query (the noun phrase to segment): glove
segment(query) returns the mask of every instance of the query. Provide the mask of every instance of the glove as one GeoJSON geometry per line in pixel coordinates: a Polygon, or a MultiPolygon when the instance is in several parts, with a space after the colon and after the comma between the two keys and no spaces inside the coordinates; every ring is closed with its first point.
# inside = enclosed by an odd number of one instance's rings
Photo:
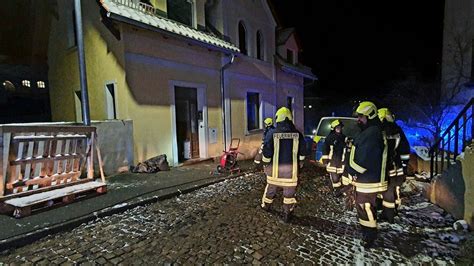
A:
{"type": "Polygon", "coordinates": [[[403,172],[405,176],[406,175],[408,174],[408,161],[402,161],[403,172]]]}
{"type": "Polygon", "coordinates": [[[344,192],[346,195],[344,199],[346,210],[351,211],[354,209],[355,203],[355,187],[352,185],[348,185],[347,188],[344,188],[344,192]]]}

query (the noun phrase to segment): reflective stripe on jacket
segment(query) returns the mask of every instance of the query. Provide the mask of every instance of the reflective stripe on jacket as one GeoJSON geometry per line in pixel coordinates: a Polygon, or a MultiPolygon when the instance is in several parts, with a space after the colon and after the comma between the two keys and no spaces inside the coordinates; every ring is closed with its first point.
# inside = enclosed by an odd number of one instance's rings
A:
{"type": "Polygon", "coordinates": [[[271,163],[264,169],[267,176],[267,183],[279,186],[296,186],[297,182],[298,166],[299,162],[305,159],[303,153],[305,149],[305,143],[303,135],[296,129],[290,121],[286,121],[277,123],[276,128],[268,132],[263,147],[263,157],[262,161],[266,163],[271,163]]]}
{"type": "Polygon", "coordinates": [[[353,183],[356,187],[357,191],[365,193],[372,193],[384,191],[387,189],[386,171],[387,151],[387,146],[386,139],[379,123],[375,122],[370,122],[372,123],[355,138],[351,151],[349,161],[349,174],[356,177],[355,181],[353,183]]]}

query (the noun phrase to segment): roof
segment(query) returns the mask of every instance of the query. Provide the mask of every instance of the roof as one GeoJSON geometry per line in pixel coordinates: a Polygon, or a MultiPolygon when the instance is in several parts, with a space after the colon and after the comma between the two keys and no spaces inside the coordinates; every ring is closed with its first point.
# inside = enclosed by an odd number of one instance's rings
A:
{"type": "Polygon", "coordinates": [[[145,12],[145,8],[130,0],[100,0],[101,5],[107,12],[107,16],[124,22],[133,22],[133,24],[149,29],[156,30],[188,39],[212,48],[234,52],[240,52],[239,48],[232,44],[210,34],[206,33],[169,19],[145,12]]]}
{"type": "Polygon", "coordinates": [[[300,64],[296,65],[291,64],[286,61],[278,55],[275,56],[276,60],[276,63],[280,65],[283,71],[288,73],[297,75],[305,78],[314,80],[318,80],[317,76],[312,73],[311,68],[305,66],[300,64]]]}
{"type": "Polygon", "coordinates": [[[293,28],[285,28],[277,30],[277,45],[281,45],[285,44],[290,37],[294,32],[295,29],[293,28]]]}

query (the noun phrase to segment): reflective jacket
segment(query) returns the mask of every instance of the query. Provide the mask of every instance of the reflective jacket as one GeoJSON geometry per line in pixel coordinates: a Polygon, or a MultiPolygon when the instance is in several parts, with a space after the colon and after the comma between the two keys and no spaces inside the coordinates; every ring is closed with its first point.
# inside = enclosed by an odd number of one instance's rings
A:
{"type": "Polygon", "coordinates": [[[346,138],[346,145],[344,149],[343,171],[342,178],[342,183],[344,186],[347,185],[351,184],[353,180],[350,178],[349,171],[349,163],[350,153],[352,148],[353,142],[353,140],[349,138],[346,138]]]}
{"type": "Polygon", "coordinates": [[[270,130],[266,136],[263,147],[263,156],[262,161],[270,164],[264,169],[267,176],[267,183],[278,186],[289,187],[297,185],[297,178],[299,162],[305,159],[304,153],[305,147],[305,143],[303,135],[296,129],[291,121],[285,121],[277,123],[275,128],[270,130]]]}
{"type": "Polygon", "coordinates": [[[335,173],[342,174],[344,169],[343,168],[343,163],[345,155],[345,145],[346,137],[344,134],[335,132],[336,131],[332,130],[325,139],[324,148],[325,146],[324,152],[322,158],[324,163],[328,162],[327,163],[326,170],[330,173],[335,173]]]}
{"type": "Polygon", "coordinates": [[[387,169],[389,177],[398,176],[404,175],[404,171],[403,164],[409,160],[410,152],[410,148],[409,143],[403,131],[397,124],[393,122],[389,122],[385,121],[383,124],[383,130],[385,131],[387,139],[388,147],[387,169]]]}
{"type": "Polygon", "coordinates": [[[350,155],[348,172],[354,179],[353,185],[356,187],[356,191],[364,193],[374,193],[384,191],[387,189],[386,171],[385,173],[387,161],[387,144],[385,134],[381,129],[380,120],[373,119],[369,121],[368,127],[361,132],[354,140],[350,155]]]}

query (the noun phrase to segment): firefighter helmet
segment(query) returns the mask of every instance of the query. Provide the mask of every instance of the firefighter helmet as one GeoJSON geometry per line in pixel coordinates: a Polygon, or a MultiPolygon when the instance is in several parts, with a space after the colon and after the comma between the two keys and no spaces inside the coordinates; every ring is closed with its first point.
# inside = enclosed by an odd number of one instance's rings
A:
{"type": "Polygon", "coordinates": [[[331,122],[330,126],[331,130],[333,130],[338,126],[344,127],[342,126],[344,126],[342,122],[338,119],[334,120],[333,122],[331,122]]]}
{"type": "Polygon", "coordinates": [[[365,101],[360,103],[356,110],[356,113],[360,115],[364,115],[368,117],[368,119],[373,119],[378,116],[377,109],[377,108],[374,103],[373,103],[369,101],[365,101]]]}
{"type": "Polygon", "coordinates": [[[383,123],[384,119],[388,121],[389,122],[394,122],[394,118],[392,113],[391,112],[388,108],[382,108],[378,110],[378,114],[379,118],[383,123]]]}
{"type": "Polygon", "coordinates": [[[276,113],[275,118],[275,122],[277,123],[282,122],[286,119],[288,119],[290,121],[292,121],[293,120],[292,113],[287,107],[281,107],[276,113]]]}
{"type": "Polygon", "coordinates": [[[273,119],[271,118],[266,118],[264,121],[265,126],[268,127],[272,125],[273,123],[273,119]]]}

